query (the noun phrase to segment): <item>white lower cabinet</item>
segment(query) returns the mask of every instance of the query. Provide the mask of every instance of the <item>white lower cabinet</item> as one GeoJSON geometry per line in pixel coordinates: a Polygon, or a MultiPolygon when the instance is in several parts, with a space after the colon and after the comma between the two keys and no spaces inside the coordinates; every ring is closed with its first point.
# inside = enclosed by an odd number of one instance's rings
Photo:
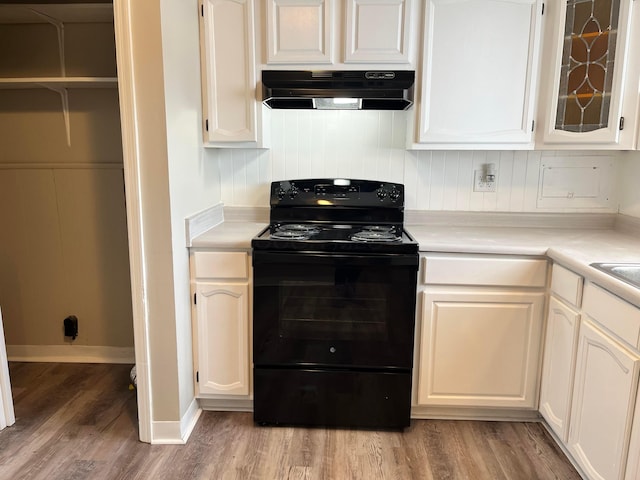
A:
{"type": "Polygon", "coordinates": [[[200,393],[214,394],[249,395],[249,353],[248,308],[249,286],[248,282],[237,284],[226,284],[197,282],[196,288],[198,327],[198,349],[199,353],[198,378],[198,389],[200,393]]]}
{"type": "Polygon", "coordinates": [[[583,287],[583,277],[555,264],[553,269],[540,396],[540,413],[581,470],[585,478],[591,480],[638,480],[640,449],[640,412],[636,406],[640,373],[640,351],[639,347],[640,309],[590,282],[583,287]]]}
{"type": "Polygon", "coordinates": [[[640,358],[612,339],[587,319],[580,326],[580,331],[573,399],[572,404],[568,447],[570,452],[590,479],[615,480],[623,478],[634,411],[640,364],[640,358]]]}
{"type": "Polygon", "coordinates": [[[245,252],[222,252],[200,251],[192,255],[192,271],[194,310],[193,328],[194,336],[194,369],[196,373],[196,397],[222,398],[232,396],[248,396],[251,392],[250,368],[251,364],[250,341],[250,292],[249,255],[245,252]]]}
{"type": "Polygon", "coordinates": [[[421,269],[421,289],[420,337],[417,396],[417,405],[432,407],[478,407],[536,409],[537,403],[538,375],[543,318],[547,261],[533,257],[449,254],[423,254],[421,269]]]}
{"type": "Polygon", "coordinates": [[[547,319],[545,347],[540,399],[540,412],[549,425],[562,441],[566,443],[568,436],[568,426],[575,365],[575,353],[577,345],[580,314],[564,304],[552,295],[549,304],[549,311],[547,319]]]}

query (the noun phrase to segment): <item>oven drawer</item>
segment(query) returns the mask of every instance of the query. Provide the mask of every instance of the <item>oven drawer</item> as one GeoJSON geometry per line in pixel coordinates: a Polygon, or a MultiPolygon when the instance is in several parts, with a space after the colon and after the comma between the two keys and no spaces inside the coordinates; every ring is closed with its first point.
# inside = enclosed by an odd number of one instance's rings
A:
{"type": "Polygon", "coordinates": [[[403,428],[409,426],[410,421],[411,389],[411,372],[393,373],[378,371],[360,371],[254,368],[254,420],[260,424],[270,424],[322,426],[343,426],[367,428],[403,428]]]}
{"type": "Polygon", "coordinates": [[[470,285],[520,287],[545,287],[547,275],[547,260],[541,259],[502,257],[494,256],[442,255],[426,255],[423,259],[423,284],[470,285]]]}

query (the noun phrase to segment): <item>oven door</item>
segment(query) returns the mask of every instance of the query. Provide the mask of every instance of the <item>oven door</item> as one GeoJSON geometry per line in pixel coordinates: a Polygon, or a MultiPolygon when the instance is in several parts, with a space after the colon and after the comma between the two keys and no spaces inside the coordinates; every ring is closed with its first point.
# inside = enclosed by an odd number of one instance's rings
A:
{"type": "Polygon", "coordinates": [[[256,366],[285,366],[371,368],[387,367],[409,370],[412,366],[418,260],[418,254],[338,254],[295,252],[253,251],[254,278],[253,329],[254,362],[256,366]]]}

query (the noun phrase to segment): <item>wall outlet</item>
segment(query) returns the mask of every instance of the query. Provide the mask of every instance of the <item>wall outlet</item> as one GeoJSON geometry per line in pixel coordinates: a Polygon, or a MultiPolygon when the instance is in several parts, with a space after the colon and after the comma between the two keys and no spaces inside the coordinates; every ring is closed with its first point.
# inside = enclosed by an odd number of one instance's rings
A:
{"type": "Polygon", "coordinates": [[[485,170],[474,170],[474,185],[473,192],[496,192],[496,175],[487,175],[485,170]]]}

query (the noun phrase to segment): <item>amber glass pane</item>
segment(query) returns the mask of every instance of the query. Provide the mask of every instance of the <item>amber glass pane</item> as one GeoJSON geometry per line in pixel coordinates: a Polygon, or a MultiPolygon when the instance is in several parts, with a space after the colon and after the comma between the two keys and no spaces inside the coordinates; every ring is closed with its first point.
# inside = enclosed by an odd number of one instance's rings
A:
{"type": "Polygon", "coordinates": [[[594,63],[589,65],[587,74],[588,76],[589,84],[594,92],[603,92],[605,84],[605,77],[606,73],[605,69],[601,64],[594,63]]]}
{"type": "Polygon", "coordinates": [[[582,122],[585,124],[598,124],[600,121],[600,112],[602,108],[602,96],[596,93],[591,99],[589,103],[584,109],[583,117],[582,122]]]}
{"type": "Polygon", "coordinates": [[[589,54],[592,62],[598,62],[600,63],[606,61],[604,57],[607,53],[609,38],[608,32],[605,32],[605,34],[597,36],[590,45],[589,54]]]}
{"type": "Polygon", "coordinates": [[[608,123],[610,99],[615,51],[615,43],[620,0],[568,0],[566,18],[564,47],[556,122],[556,129],[578,132],[585,132],[607,127],[608,123]]]}
{"type": "Polygon", "coordinates": [[[577,62],[583,63],[588,61],[588,53],[589,55],[588,45],[587,41],[583,38],[579,36],[572,36],[571,56],[577,62]]]}

